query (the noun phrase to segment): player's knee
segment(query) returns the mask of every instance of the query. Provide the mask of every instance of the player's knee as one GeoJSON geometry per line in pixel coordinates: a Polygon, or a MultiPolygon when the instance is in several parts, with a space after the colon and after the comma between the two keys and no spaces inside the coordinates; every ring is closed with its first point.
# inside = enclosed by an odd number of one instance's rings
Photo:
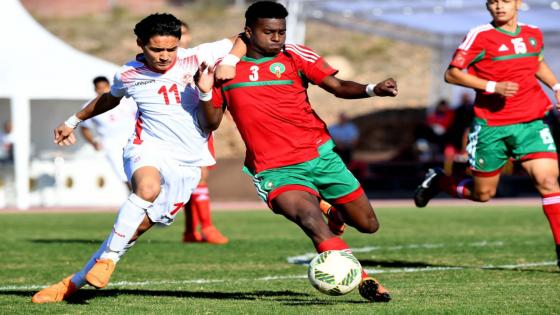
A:
{"type": "Polygon", "coordinates": [[[476,192],[474,195],[476,201],[482,202],[486,202],[492,199],[496,194],[496,189],[485,189],[477,191],[476,192]]]}
{"type": "Polygon", "coordinates": [[[156,199],[160,192],[160,185],[155,183],[145,183],[141,185],[139,185],[136,189],[135,194],[137,195],[144,200],[151,202],[152,202],[156,199]]]}
{"type": "Polygon", "coordinates": [[[373,218],[372,218],[365,221],[361,224],[356,225],[357,230],[362,233],[372,234],[378,231],[380,226],[378,222],[378,221],[373,218]]]}

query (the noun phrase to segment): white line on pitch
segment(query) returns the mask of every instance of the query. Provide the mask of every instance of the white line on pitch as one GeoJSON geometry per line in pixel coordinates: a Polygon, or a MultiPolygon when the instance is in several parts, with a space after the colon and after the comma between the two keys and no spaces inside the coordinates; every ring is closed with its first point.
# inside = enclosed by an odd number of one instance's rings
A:
{"type": "MultiPolygon", "coordinates": [[[[219,283],[234,282],[257,281],[270,281],[279,280],[304,279],[308,276],[303,274],[301,275],[273,276],[268,276],[256,278],[226,279],[198,279],[188,280],[170,281],[166,280],[162,281],[142,281],[138,282],[126,281],[121,281],[110,283],[108,287],[136,287],[160,285],[181,285],[196,284],[219,283]]],[[[374,269],[365,269],[369,274],[390,273],[402,273],[427,272],[472,269],[514,269],[531,267],[550,266],[555,265],[557,261],[548,261],[546,262],[540,262],[520,264],[516,264],[500,265],[496,266],[490,265],[479,267],[434,267],[412,268],[403,268],[386,270],[374,269]]],[[[11,286],[0,286],[0,291],[23,290],[40,290],[48,285],[13,285],[11,286]]]]}
{"type": "MultiPolygon", "coordinates": [[[[429,243],[421,244],[395,245],[397,246],[371,246],[355,248],[351,248],[353,253],[363,253],[382,250],[393,251],[398,251],[410,249],[429,249],[449,247],[487,247],[492,246],[497,247],[504,246],[504,241],[477,241],[479,242],[463,243],[463,242],[452,244],[433,244],[429,243]]],[[[313,258],[318,254],[315,252],[309,252],[302,255],[292,256],[287,258],[288,263],[295,264],[306,264],[313,258]]]]}

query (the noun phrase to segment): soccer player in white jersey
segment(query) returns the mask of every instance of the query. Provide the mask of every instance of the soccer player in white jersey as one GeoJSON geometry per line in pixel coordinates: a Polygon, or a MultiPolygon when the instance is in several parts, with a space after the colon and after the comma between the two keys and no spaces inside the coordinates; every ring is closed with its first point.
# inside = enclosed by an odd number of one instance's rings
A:
{"type": "MultiPolygon", "coordinates": [[[[120,180],[121,180],[131,189],[124,171],[122,155],[123,155],[123,149],[134,129],[137,107],[135,103],[129,98],[123,98],[118,106],[100,115],[91,118],[83,122],[80,130],[84,139],[94,147],[96,151],[100,151],[104,152],[111,167],[120,180]],[[98,134],[95,136],[93,130],[98,134]]],[[[95,91],[98,96],[110,91],[110,81],[104,76],[95,77],[93,81],[95,91]]],[[[83,105],[85,106],[89,105],[89,102],[83,105]]]]}
{"type": "Polygon", "coordinates": [[[202,64],[214,65],[223,57],[216,74],[217,79],[233,79],[236,63],[245,52],[246,47],[241,40],[227,39],[185,50],[178,48],[181,32],[181,22],[171,14],[152,14],[138,23],[134,30],[137,37],[137,43],[143,53],[117,71],[111,91],[96,98],[90,104],[61,124],[54,131],[56,144],[63,146],[75,143],[73,131],[80,122],[105,112],[118,105],[123,96],[132,97],[139,107],[134,133],[125,148],[123,156],[125,171],[132,186],[132,192],[128,199],[120,208],[112,230],[98,250],[80,271],[47,288],[40,291],[33,296],[32,303],[61,302],[87,283],[101,289],[107,285],[118,261],[134,244],[137,238],[155,224],[170,225],[177,213],[189,199],[200,178],[200,167],[215,163],[210,154],[204,154],[208,133],[212,130],[206,123],[205,111],[198,111],[199,98],[203,100],[212,97],[206,93],[198,93],[194,83],[194,76],[202,64]]]}

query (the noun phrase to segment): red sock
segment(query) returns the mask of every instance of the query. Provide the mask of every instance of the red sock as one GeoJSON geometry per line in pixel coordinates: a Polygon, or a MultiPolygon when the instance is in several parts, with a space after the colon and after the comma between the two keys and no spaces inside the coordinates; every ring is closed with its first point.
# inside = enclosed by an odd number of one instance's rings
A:
{"type": "Polygon", "coordinates": [[[185,214],[185,229],[184,234],[193,233],[197,231],[197,227],[199,223],[198,214],[196,210],[196,205],[190,201],[184,206],[185,214]]]}
{"type": "Polygon", "coordinates": [[[192,201],[196,206],[196,207],[201,224],[202,229],[212,226],[210,211],[210,204],[209,193],[208,188],[206,184],[202,184],[197,186],[194,193],[192,195],[192,201]]]}
{"type": "Polygon", "coordinates": [[[558,193],[554,193],[543,195],[542,199],[543,209],[546,216],[549,222],[550,226],[554,239],[556,245],[560,245],[560,192],[556,192],[558,193]]]}
{"type": "Polygon", "coordinates": [[[450,176],[445,176],[442,180],[440,184],[441,188],[447,193],[451,196],[456,198],[463,199],[470,199],[472,188],[473,180],[470,178],[466,178],[458,181],[454,178],[450,176]]]}
{"type": "MultiPolygon", "coordinates": [[[[331,250],[342,250],[352,254],[352,252],[349,247],[341,238],[337,237],[333,237],[329,239],[315,245],[317,252],[320,253],[331,250]]],[[[363,268],[362,269],[362,279],[368,276],[367,275],[367,274],[363,268]]]]}

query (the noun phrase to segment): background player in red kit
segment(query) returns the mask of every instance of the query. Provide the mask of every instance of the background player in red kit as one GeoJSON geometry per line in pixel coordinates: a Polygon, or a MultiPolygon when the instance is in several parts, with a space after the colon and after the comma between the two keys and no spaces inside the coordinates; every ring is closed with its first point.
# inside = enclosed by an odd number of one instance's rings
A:
{"type": "MultiPolygon", "coordinates": [[[[226,106],[229,110],[246,145],[245,171],[251,175],[258,194],[276,214],[281,214],[298,225],[309,236],[318,252],[330,250],[345,250],[350,252],[348,245],[324,222],[320,208],[320,198],[324,199],[333,204],[336,210],[331,210],[330,217],[335,217],[364,233],[373,233],[377,231],[379,223],[366,195],[358,182],[333,150],[334,144],[326,129],[325,123],[316,115],[308,101],[307,88],[309,83],[317,84],[327,91],[341,98],[364,98],[374,96],[395,96],[397,92],[396,81],[389,79],[374,85],[365,85],[350,81],[340,80],[334,76],[337,72],[312,50],[301,45],[285,45],[286,19],[288,13],[282,5],[271,1],[254,2],[246,11],[245,33],[247,41],[247,53],[238,64],[235,78],[215,87],[211,102],[202,102],[207,117],[214,117],[212,123],[219,124],[226,106]]],[[[379,282],[363,273],[359,289],[361,296],[372,301],[389,301],[391,297],[379,282]]]]}
{"type": "Polygon", "coordinates": [[[424,181],[417,189],[415,196],[415,202],[418,207],[424,207],[439,191],[444,191],[453,196],[486,203],[495,195],[500,176],[501,169],[510,158],[517,160],[533,180],[536,188],[542,197],[543,208],[551,227],[556,245],[559,267],[560,265],[560,187],[558,183],[559,172],[557,158],[556,147],[548,127],[542,120],[551,103],[539,84],[539,80],[554,90],[556,102],[560,102],[560,84],[543,58],[543,35],[537,27],[518,22],[518,11],[522,4],[522,0],[487,0],[486,5],[494,22],[473,28],[467,35],[457,51],[445,75],[446,82],[475,89],[477,94],[474,107],[475,120],[470,133],[467,147],[470,167],[473,177],[459,180],[446,176],[440,169],[433,169],[428,172],[424,181]]]}

